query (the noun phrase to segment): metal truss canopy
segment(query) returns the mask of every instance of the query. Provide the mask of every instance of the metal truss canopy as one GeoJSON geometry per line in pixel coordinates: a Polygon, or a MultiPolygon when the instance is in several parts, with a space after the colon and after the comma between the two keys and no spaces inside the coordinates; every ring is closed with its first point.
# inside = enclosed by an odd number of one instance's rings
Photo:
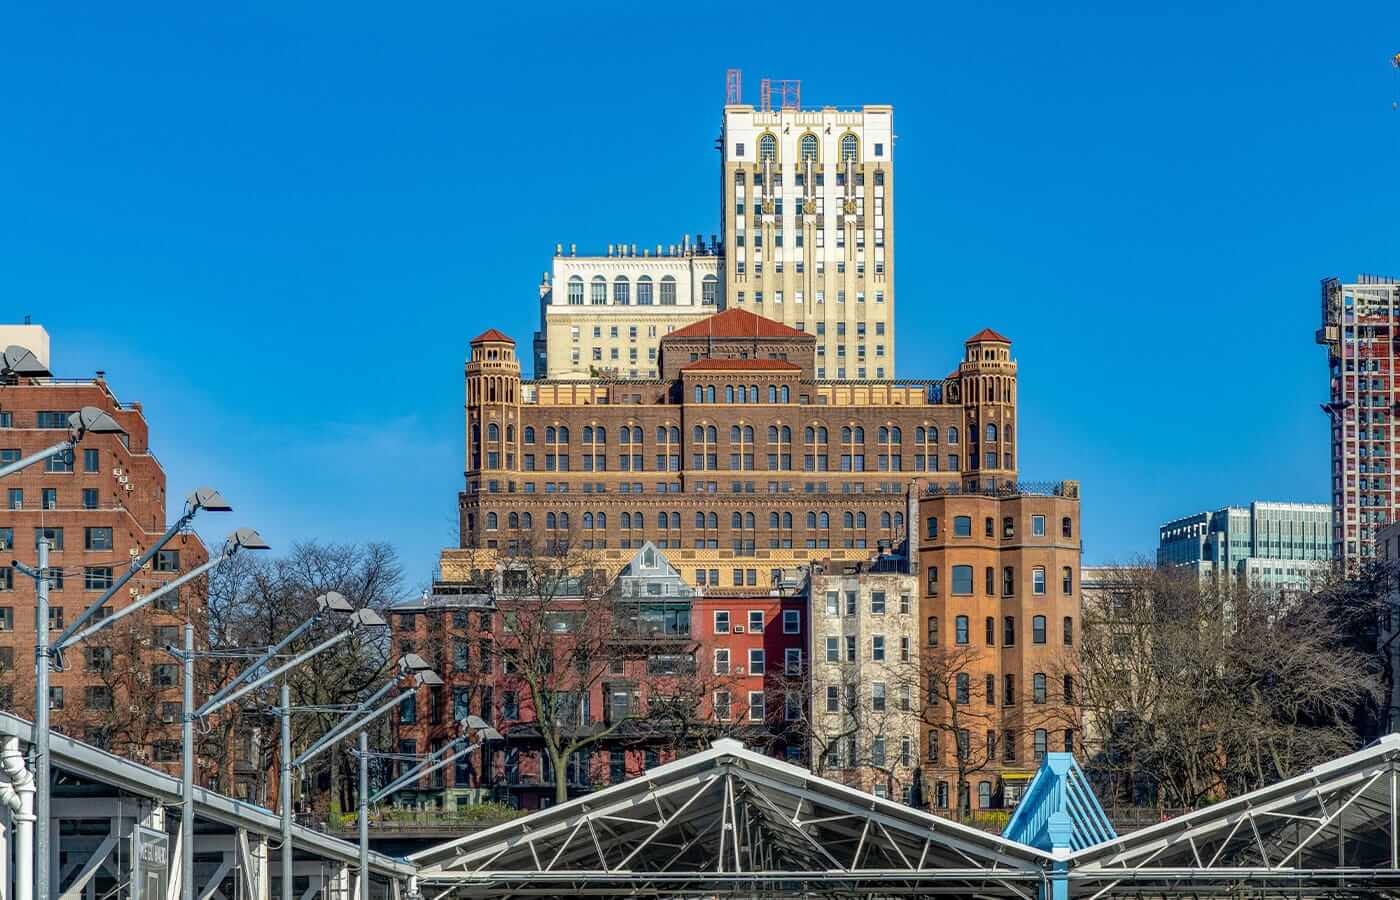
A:
{"type": "Polygon", "coordinates": [[[1038,850],[813,776],[809,771],[745,749],[738,741],[721,740],[709,750],[650,770],[642,777],[414,855],[427,897],[557,893],[661,895],[822,891],[977,895],[1031,898],[1037,895],[1051,857],[1038,850]]]}

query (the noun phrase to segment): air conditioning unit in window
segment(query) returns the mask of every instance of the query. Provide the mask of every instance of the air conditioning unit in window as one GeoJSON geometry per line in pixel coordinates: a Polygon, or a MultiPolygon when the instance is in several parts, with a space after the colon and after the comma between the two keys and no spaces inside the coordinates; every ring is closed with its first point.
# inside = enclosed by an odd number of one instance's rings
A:
{"type": "Polygon", "coordinates": [[[736,625],[732,627],[735,634],[741,634],[745,633],[745,626],[741,625],[736,625]]]}
{"type": "Polygon", "coordinates": [[[126,491],[130,492],[134,491],[134,484],[130,483],[126,483],[124,486],[126,491]]]}
{"type": "Polygon", "coordinates": [[[118,483],[124,485],[129,482],[129,478],[124,475],[118,477],[118,483]]]}
{"type": "Polygon", "coordinates": [[[119,467],[115,467],[112,472],[114,477],[123,475],[123,469],[119,467]]]}

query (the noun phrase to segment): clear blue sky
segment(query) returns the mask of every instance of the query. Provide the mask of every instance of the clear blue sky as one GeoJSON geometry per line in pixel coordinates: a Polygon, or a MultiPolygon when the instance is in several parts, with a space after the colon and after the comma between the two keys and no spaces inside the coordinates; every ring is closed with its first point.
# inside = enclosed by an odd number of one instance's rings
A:
{"type": "Polygon", "coordinates": [[[1126,559],[1155,547],[1155,525],[1167,517],[1250,498],[1326,500],[1325,355],[1313,342],[1322,276],[1400,270],[1400,78],[1387,61],[1400,47],[1400,8],[1393,3],[1188,3],[1135,11],[1144,4],[928,4],[926,14],[881,7],[874,28],[848,3],[810,14],[741,4],[587,4],[505,15],[478,11],[534,4],[251,4],[230,10],[202,4],[11,6],[0,29],[0,319],[31,314],[50,329],[60,375],[106,370],[121,399],[144,401],[174,497],[205,481],[224,489],[239,511],[209,522],[211,536],[246,522],[283,548],[299,538],[391,540],[420,584],[428,579],[438,547],[456,543],[455,497],[462,483],[462,365],[469,338],[491,325],[529,342],[538,282],[556,242],[653,244],[717,230],[717,137],[726,66],[742,67],[751,102],[762,75],[802,79],[806,104],[896,105],[899,375],[941,376],[954,365],[962,338],[987,325],[1013,337],[1020,366],[1023,476],[1081,480],[1087,562],[1126,559]]]}

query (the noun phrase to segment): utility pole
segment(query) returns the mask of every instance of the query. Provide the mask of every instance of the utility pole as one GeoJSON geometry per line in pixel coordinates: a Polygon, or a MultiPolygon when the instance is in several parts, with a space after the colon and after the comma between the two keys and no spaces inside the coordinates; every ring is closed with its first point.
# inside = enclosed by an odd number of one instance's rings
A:
{"type": "Polygon", "coordinates": [[[49,643],[49,540],[45,534],[37,541],[36,614],[36,711],[34,729],[36,794],[35,859],[35,898],[47,900],[53,895],[50,889],[50,858],[51,784],[50,761],[50,708],[49,691],[51,650],[49,643]]]}

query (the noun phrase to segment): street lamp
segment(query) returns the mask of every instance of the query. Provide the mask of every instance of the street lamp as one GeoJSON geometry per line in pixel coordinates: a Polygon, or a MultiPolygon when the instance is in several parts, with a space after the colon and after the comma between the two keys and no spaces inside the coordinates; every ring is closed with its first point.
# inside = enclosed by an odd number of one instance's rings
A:
{"type": "Polygon", "coordinates": [[[71,452],[87,434],[125,434],[125,429],[105,412],[95,406],[86,406],[69,416],[69,432],[67,438],[49,447],[0,468],[0,479],[8,476],[59,453],[71,452]]]}
{"type": "MultiPolygon", "coordinates": [[[[230,512],[232,508],[219,491],[207,486],[196,489],[187,496],[183,513],[142,555],[133,559],[128,569],[110,586],[108,590],[86,608],[60,635],[54,642],[55,648],[60,651],[82,637],[75,634],[106,605],[128,581],[163,549],[166,544],[187,527],[201,510],[213,512],[230,512]]],[[[251,541],[254,535],[248,528],[235,533],[251,541]]],[[[266,549],[265,545],[256,547],[246,542],[240,545],[246,549],[266,549]]],[[[148,603],[162,592],[158,591],[145,599],[148,603]]],[[[178,582],[177,586],[197,576],[193,574],[178,582]]],[[[197,570],[198,574],[208,571],[210,567],[197,570]]],[[[214,565],[223,562],[221,557],[214,565]]]]}
{"type": "MultiPolygon", "coordinates": [[[[368,900],[368,833],[367,820],[368,772],[367,725],[405,699],[414,695],[420,685],[441,686],[444,682],[419,655],[408,652],[401,657],[395,677],[356,707],[339,726],[335,727],[283,769],[283,784],[289,785],[291,770],[304,765],[352,731],[359,730],[359,900],[368,900]],[[397,685],[402,678],[412,675],[414,685],[381,705],[370,708],[397,685]]],[[[287,690],[284,685],[282,698],[284,711],[282,739],[283,759],[290,759],[290,732],[287,724],[289,711],[287,690]]],[[[291,856],[284,851],[281,900],[291,900],[291,856]]],[[[289,812],[284,812],[284,847],[290,847],[289,812]]],[[[289,786],[284,790],[283,809],[289,809],[289,786]]]]}
{"type": "MultiPolygon", "coordinates": [[[[371,609],[355,610],[349,614],[350,627],[294,657],[288,662],[256,677],[252,677],[296,637],[305,632],[326,611],[342,614],[353,609],[347,600],[337,592],[329,592],[317,597],[317,610],[290,634],[265,653],[234,680],[233,685],[243,685],[235,691],[222,690],[196,710],[193,693],[195,651],[192,623],[185,626],[183,652],[170,648],[166,649],[183,661],[184,701],[182,733],[182,900],[194,900],[193,863],[194,821],[193,787],[194,747],[193,725],[196,720],[205,718],[315,656],[345,640],[362,629],[387,627],[385,620],[371,609]]],[[[288,862],[291,858],[290,811],[286,805],[290,789],[284,784],[281,792],[284,800],[283,855],[288,862]]],[[[285,681],[282,687],[283,701],[289,694],[285,681]]],[[[284,723],[284,745],[287,740],[284,723]]]]}

